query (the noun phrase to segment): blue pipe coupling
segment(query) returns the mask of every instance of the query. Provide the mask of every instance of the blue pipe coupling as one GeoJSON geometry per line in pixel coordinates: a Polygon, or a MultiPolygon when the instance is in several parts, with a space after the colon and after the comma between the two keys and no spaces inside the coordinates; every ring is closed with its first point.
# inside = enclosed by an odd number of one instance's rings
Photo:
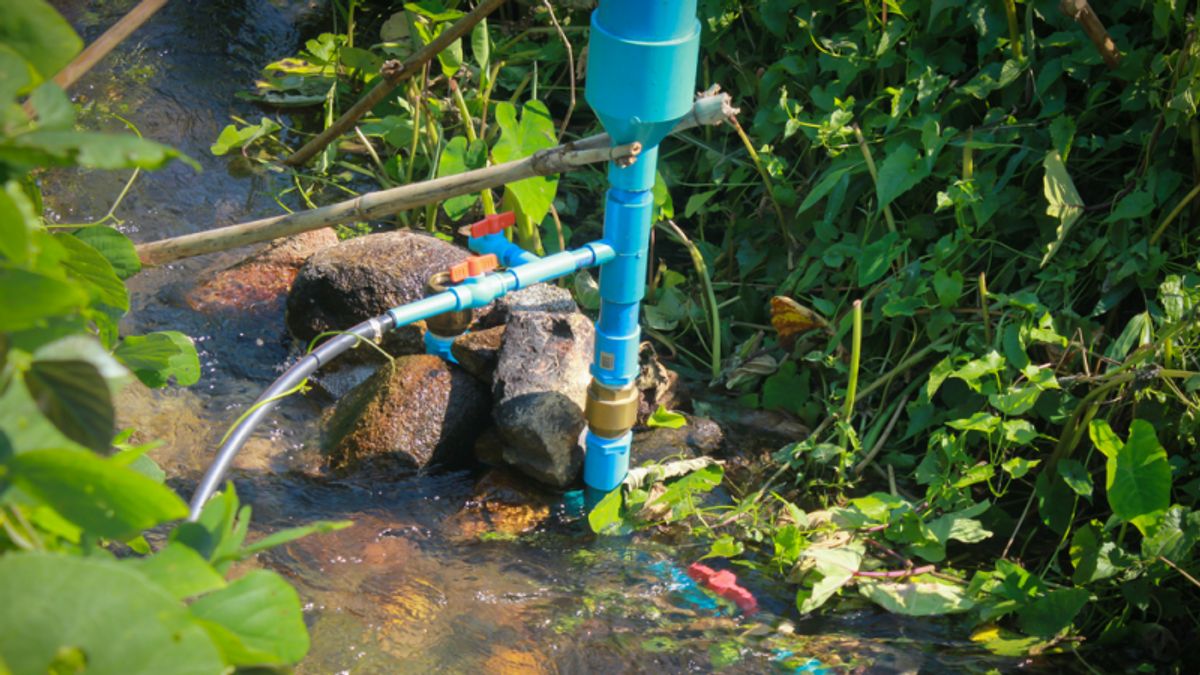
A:
{"type": "Polygon", "coordinates": [[[623,481],[628,469],[630,447],[632,439],[632,428],[636,421],[639,396],[636,386],[632,384],[622,387],[610,387],[594,379],[588,387],[585,409],[585,416],[588,426],[584,472],[584,481],[589,487],[605,491],[612,490],[623,481]]]}
{"type": "Polygon", "coordinates": [[[607,493],[619,487],[628,473],[630,449],[632,442],[632,430],[617,438],[607,438],[597,435],[589,430],[586,436],[586,450],[584,468],[584,481],[586,486],[598,492],[607,493]]]}

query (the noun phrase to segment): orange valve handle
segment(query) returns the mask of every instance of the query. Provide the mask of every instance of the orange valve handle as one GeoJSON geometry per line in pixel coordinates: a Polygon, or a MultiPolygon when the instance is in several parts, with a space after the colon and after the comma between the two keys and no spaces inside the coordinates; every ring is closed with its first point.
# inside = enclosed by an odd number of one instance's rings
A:
{"type": "Polygon", "coordinates": [[[479,276],[497,268],[499,264],[498,258],[494,253],[480,256],[472,256],[460,263],[454,265],[449,268],[450,282],[457,284],[470,277],[479,276]]]}
{"type": "Polygon", "coordinates": [[[511,211],[490,215],[470,226],[470,237],[476,238],[499,233],[515,224],[515,213],[511,211]]]}

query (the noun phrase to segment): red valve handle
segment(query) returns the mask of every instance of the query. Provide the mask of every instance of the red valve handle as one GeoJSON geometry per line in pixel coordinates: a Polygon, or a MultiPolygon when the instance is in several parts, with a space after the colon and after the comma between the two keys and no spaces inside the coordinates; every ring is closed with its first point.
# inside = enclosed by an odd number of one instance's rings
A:
{"type": "Polygon", "coordinates": [[[499,264],[496,254],[487,254],[482,256],[473,256],[449,268],[449,275],[451,283],[459,283],[470,277],[478,276],[497,268],[499,264]]]}
{"type": "Polygon", "coordinates": [[[487,216],[470,226],[470,237],[476,238],[499,233],[515,224],[515,213],[511,211],[487,216]]]}

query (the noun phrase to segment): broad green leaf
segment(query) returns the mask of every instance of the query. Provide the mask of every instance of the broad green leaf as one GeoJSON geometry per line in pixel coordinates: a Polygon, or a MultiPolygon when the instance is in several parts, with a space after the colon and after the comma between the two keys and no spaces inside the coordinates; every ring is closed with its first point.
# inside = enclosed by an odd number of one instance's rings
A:
{"type": "Polygon", "coordinates": [[[681,428],[687,424],[686,417],[679,413],[667,410],[664,405],[660,405],[656,411],[647,419],[646,425],[649,427],[659,427],[673,429],[681,428]]]}
{"type": "Polygon", "coordinates": [[[1090,500],[1093,492],[1093,482],[1089,472],[1078,460],[1067,458],[1058,462],[1057,471],[1067,485],[1078,495],[1090,500]]]}
{"type": "Polygon", "coordinates": [[[861,594],[892,613],[909,616],[933,616],[969,611],[975,604],[964,594],[964,587],[940,583],[911,581],[893,582],[870,580],[860,580],[858,587],[861,594]]]}
{"type": "Polygon", "coordinates": [[[697,470],[668,483],[666,491],[648,505],[659,504],[664,504],[672,506],[672,514],[668,521],[682,516],[690,507],[694,497],[709,492],[719,485],[724,475],[723,467],[717,463],[697,470]]]}
{"type": "Polygon", "coordinates": [[[708,553],[704,555],[701,559],[716,557],[727,558],[735,557],[739,555],[743,552],[744,548],[743,544],[730,535],[724,535],[713,542],[708,553]]]}
{"type": "Polygon", "coordinates": [[[1018,611],[1019,624],[1022,630],[1028,634],[1042,638],[1052,638],[1071,625],[1075,617],[1088,601],[1091,595],[1088,590],[1080,588],[1062,588],[1051,591],[1018,611]]]}
{"type": "Polygon", "coordinates": [[[123,339],[114,351],[114,356],[129,368],[146,385],[152,387],[165,387],[173,377],[178,386],[190,386],[199,380],[201,372],[198,356],[191,338],[177,331],[163,331],[140,336],[129,336],[123,339]]]}
{"type": "Polygon", "coordinates": [[[1005,369],[1005,358],[992,349],[984,357],[970,361],[948,375],[962,380],[975,391],[980,391],[982,378],[993,376],[1005,369]]]}
{"type": "Polygon", "coordinates": [[[86,657],[87,675],[208,675],[225,671],[219,652],[182,603],[131,566],[97,556],[84,558],[44,553],[9,553],[0,558],[0,654],[13,673],[45,673],[62,649],[79,649],[86,657]]]}
{"type": "Polygon", "coordinates": [[[92,535],[119,540],[129,539],[154,526],[185,517],[188,509],[183,501],[170,489],[130,469],[88,453],[72,450],[47,449],[28,452],[13,456],[8,465],[11,481],[28,494],[47,504],[65,518],[92,535]]]}
{"type": "Polygon", "coordinates": [[[48,130],[68,130],[74,127],[75,113],[73,105],[62,88],[52,82],[45,82],[31,93],[28,101],[37,116],[38,128],[48,130]]]}
{"type": "Polygon", "coordinates": [[[40,130],[0,139],[0,160],[24,167],[80,165],[84,167],[102,169],[139,168],[151,170],[161,168],[176,158],[199,170],[200,166],[192,159],[170,147],[131,135],[73,131],[40,130]]]}
{"type": "Polygon", "coordinates": [[[973,414],[970,418],[958,419],[947,422],[947,426],[962,431],[977,431],[985,434],[989,434],[1000,427],[1001,420],[999,417],[983,412],[978,412],[973,414]]]}
{"type": "MultiPolygon", "coordinates": [[[[449,141],[440,158],[437,173],[438,177],[450,176],[486,166],[487,156],[487,146],[481,139],[469,144],[465,137],[457,136],[449,141]]],[[[472,209],[479,200],[479,195],[474,193],[451,198],[443,202],[443,208],[447,216],[454,221],[460,220],[472,209]]]]}
{"type": "Polygon", "coordinates": [[[907,240],[901,241],[896,233],[890,232],[875,241],[868,243],[863,249],[858,262],[858,283],[859,287],[865,287],[877,281],[885,275],[894,261],[902,254],[908,244],[907,240]]]}
{"type": "Polygon", "coordinates": [[[1049,246],[1041,262],[1043,268],[1065,241],[1070,229],[1083,213],[1083,202],[1057,150],[1050,150],[1044,160],[1044,192],[1047,203],[1046,213],[1057,220],[1056,236],[1049,246]]]}
{"type": "Polygon", "coordinates": [[[170,542],[163,549],[148,557],[128,559],[125,563],[137,570],[164,589],[173,596],[182,600],[225,587],[226,583],[223,577],[212,568],[209,563],[191,548],[179,542],[170,542]]]}
{"type": "Polygon", "coordinates": [[[990,404],[1000,412],[1010,416],[1017,416],[1025,414],[1036,404],[1042,390],[1033,386],[1019,387],[1015,386],[1000,394],[991,394],[988,398],[990,404]]]}
{"type": "Polygon", "coordinates": [[[622,489],[617,489],[604,496],[588,514],[588,520],[591,530],[598,534],[610,534],[618,530],[623,523],[620,513],[622,502],[622,489]]]}
{"type": "Polygon", "coordinates": [[[95,365],[84,360],[45,360],[37,359],[25,374],[24,381],[30,396],[46,419],[71,440],[97,452],[107,452],[114,432],[115,416],[111,391],[102,373],[95,365]]]}
{"type": "MultiPolygon", "coordinates": [[[[495,111],[495,119],[502,132],[492,151],[492,157],[497,164],[524,158],[539,150],[555,146],[557,142],[554,122],[545,105],[539,101],[530,101],[524,105],[518,121],[516,106],[506,102],[497,103],[495,111]]],[[[506,193],[513,196],[522,214],[532,222],[539,223],[547,214],[557,189],[558,176],[536,176],[506,185],[506,193]]]]}
{"type": "Polygon", "coordinates": [[[141,263],[133,243],[122,233],[108,226],[89,226],[78,230],[73,234],[76,238],[90,246],[101,254],[108,261],[119,278],[125,280],[137,274],[141,269],[141,263]]]}
{"type": "Polygon", "coordinates": [[[124,283],[106,258],[98,251],[71,234],[58,234],[56,239],[68,253],[68,257],[62,263],[69,276],[77,280],[92,293],[96,300],[123,313],[129,310],[129,295],[124,283]]]}
{"type": "MultiPolygon", "coordinates": [[[[12,48],[0,41],[0,106],[15,106],[11,102],[32,83],[35,73],[32,66],[12,48]]],[[[12,111],[12,119],[25,123],[24,112],[12,111]]],[[[4,113],[0,111],[0,119],[4,118],[4,113]]]]}
{"type": "Polygon", "coordinates": [[[812,187],[796,212],[803,213],[813,206],[833,190],[833,189],[849,172],[854,171],[862,167],[861,163],[832,168],[812,187]]]}
{"type": "Polygon", "coordinates": [[[294,589],[276,573],[265,570],[253,570],[226,587],[207,594],[194,601],[190,608],[192,615],[200,620],[229,663],[236,665],[282,665],[298,662],[308,652],[309,642],[299,597],[294,589]]]}
{"type": "MultiPolygon", "coordinates": [[[[1144,534],[1148,534],[1159,515],[1169,507],[1172,477],[1166,452],[1158,441],[1154,428],[1150,423],[1136,418],[1131,424],[1129,438],[1114,455],[1109,457],[1106,466],[1106,491],[1109,504],[1116,516],[1135,525],[1144,534]]],[[[1092,420],[1091,428],[1108,427],[1107,423],[1102,420],[1092,420]]],[[[1098,434],[1103,437],[1104,431],[1098,434]]]]}
{"type": "Polygon", "coordinates": [[[1100,528],[1094,522],[1077,529],[1072,538],[1069,553],[1073,570],[1072,581],[1077,584],[1085,584],[1115,576],[1131,560],[1119,550],[1114,542],[1102,542],[1100,528]]]}
{"type": "Polygon", "coordinates": [[[3,309],[0,313],[0,332],[11,332],[32,328],[50,318],[72,313],[86,306],[88,302],[88,295],[75,281],[57,279],[33,272],[20,269],[0,268],[0,295],[3,299],[3,309]]]}
{"type": "Polygon", "coordinates": [[[948,309],[954,307],[961,296],[964,282],[963,275],[957,271],[950,273],[939,267],[934,274],[933,281],[934,290],[942,307],[948,309]]]}
{"type": "Polygon", "coordinates": [[[1003,470],[1011,475],[1014,480],[1020,479],[1026,475],[1041,462],[1038,460],[1031,460],[1020,457],[1014,457],[1004,462],[1001,466],[1003,470]]]}
{"type": "Polygon", "coordinates": [[[71,61],[83,47],[82,41],[65,19],[45,0],[22,0],[5,3],[4,11],[0,13],[0,43],[10,48],[31,64],[42,80],[48,80],[71,61]]]}
{"type": "Polygon", "coordinates": [[[1005,440],[1006,440],[1018,446],[1023,446],[1031,443],[1037,438],[1038,434],[1035,427],[1026,419],[1008,419],[1003,422],[1001,426],[1005,440]]]}
{"type": "MultiPolygon", "coordinates": [[[[0,256],[19,265],[27,264],[33,251],[31,249],[32,231],[39,227],[39,219],[30,201],[17,181],[7,181],[0,192],[0,256]]],[[[7,294],[4,303],[7,305],[7,294]]]]}
{"type": "Polygon", "coordinates": [[[1116,457],[1124,444],[1105,420],[1092,420],[1089,425],[1089,436],[1095,446],[1103,455],[1111,460],[1116,457]]]}
{"type": "Polygon", "coordinates": [[[929,166],[920,156],[918,150],[905,142],[901,144],[888,154],[879,168],[877,185],[878,209],[881,210],[895,199],[914,187],[931,173],[929,166]]]}
{"type": "Polygon", "coordinates": [[[1075,494],[1058,476],[1045,471],[1040,471],[1035,481],[1035,493],[1038,504],[1038,510],[1044,524],[1055,533],[1062,534],[1066,532],[1074,515],[1075,494]]]}
{"type": "Polygon", "coordinates": [[[1195,511],[1179,505],[1173,505],[1155,525],[1153,532],[1142,540],[1142,556],[1148,558],[1155,558],[1160,556],[1173,561],[1185,561],[1191,553],[1200,537],[1200,511],[1195,511]]]}
{"type": "Polygon", "coordinates": [[[862,562],[861,552],[848,548],[831,549],[809,548],[802,552],[802,566],[805,560],[809,560],[815,568],[809,573],[818,577],[810,588],[801,587],[797,595],[797,607],[802,614],[814,611],[823,605],[854,577],[862,562]]]}
{"type": "Polygon", "coordinates": [[[487,18],[483,18],[472,30],[471,39],[472,56],[483,73],[488,70],[490,59],[490,43],[487,18]]]}
{"type": "Polygon", "coordinates": [[[281,126],[277,122],[263,116],[259,124],[242,127],[235,125],[229,125],[224,128],[210,148],[211,153],[218,156],[224,155],[235,149],[243,148],[280,130],[281,126]]]}

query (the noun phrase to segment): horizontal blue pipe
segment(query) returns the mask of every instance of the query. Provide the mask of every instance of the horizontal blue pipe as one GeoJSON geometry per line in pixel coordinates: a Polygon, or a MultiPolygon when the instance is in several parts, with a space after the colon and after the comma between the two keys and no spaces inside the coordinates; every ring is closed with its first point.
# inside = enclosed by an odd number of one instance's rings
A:
{"type": "Polygon", "coordinates": [[[497,233],[479,237],[472,237],[468,239],[468,248],[479,255],[495,254],[501,266],[511,268],[519,265],[534,262],[540,258],[536,255],[525,250],[518,245],[508,240],[503,234],[497,233]]]}

